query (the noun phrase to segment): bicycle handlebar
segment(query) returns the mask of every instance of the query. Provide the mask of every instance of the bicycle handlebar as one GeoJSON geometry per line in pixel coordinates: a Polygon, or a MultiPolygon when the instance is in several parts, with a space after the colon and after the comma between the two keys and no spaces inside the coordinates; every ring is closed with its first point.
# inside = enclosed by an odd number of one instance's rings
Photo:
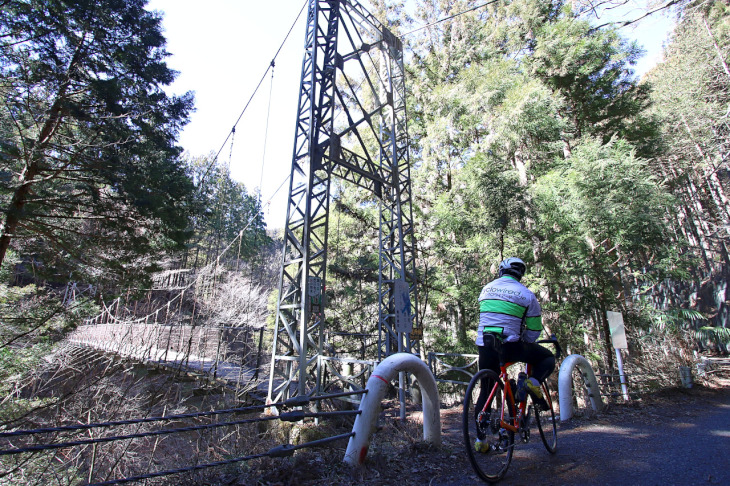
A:
{"type": "Polygon", "coordinates": [[[550,339],[540,340],[535,343],[542,344],[552,344],[555,346],[556,350],[555,356],[556,360],[559,359],[562,353],[562,349],[557,339],[556,335],[552,334],[554,335],[551,335],[550,339]]]}

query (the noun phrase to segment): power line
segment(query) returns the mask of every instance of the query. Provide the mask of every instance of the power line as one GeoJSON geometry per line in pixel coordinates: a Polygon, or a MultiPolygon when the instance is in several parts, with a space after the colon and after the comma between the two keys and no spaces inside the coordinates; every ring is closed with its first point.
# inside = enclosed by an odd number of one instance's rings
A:
{"type": "Polygon", "coordinates": [[[479,5],[457,13],[450,16],[433,22],[422,26],[410,31],[405,33],[400,36],[402,38],[419,31],[432,26],[455,18],[462,15],[482,8],[489,5],[496,3],[501,0],[493,0],[479,5]]]}

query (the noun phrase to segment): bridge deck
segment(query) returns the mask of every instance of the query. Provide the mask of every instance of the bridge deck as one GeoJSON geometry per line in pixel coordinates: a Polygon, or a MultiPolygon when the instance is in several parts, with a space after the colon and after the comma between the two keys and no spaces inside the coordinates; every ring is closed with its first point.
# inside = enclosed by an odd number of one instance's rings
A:
{"type": "Polygon", "coordinates": [[[215,379],[224,382],[227,386],[239,389],[243,387],[254,389],[253,395],[262,400],[268,394],[268,380],[262,380],[256,376],[256,370],[252,367],[187,353],[183,353],[175,350],[158,348],[154,346],[120,346],[115,343],[85,342],[73,340],[70,342],[76,346],[103,352],[111,353],[131,359],[150,364],[160,365],[165,367],[209,375],[215,379]]]}

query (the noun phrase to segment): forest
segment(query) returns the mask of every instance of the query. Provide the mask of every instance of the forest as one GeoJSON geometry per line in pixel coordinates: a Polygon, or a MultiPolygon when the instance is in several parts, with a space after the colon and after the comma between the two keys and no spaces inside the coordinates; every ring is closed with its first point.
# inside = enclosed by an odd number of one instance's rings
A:
{"type": "MultiPolygon", "coordinates": [[[[640,79],[633,70],[644,51],[625,37],[620,24],[600,21],[595,12],[625,4],[624,0],[585,1],[541,0],[415,0],[412,11],[401,0],[372,0],[372,11],[399,36],[425,24],[430,26],[405,37],[411,170],[419,294],[420,352],[474,353],[480,289],[496,275],[499,261],[517,255],[528,264],[524,282],[540,299],[546,333],[557,335],[567,352],[585,355],[599,372],[616,372],[606,311],[622,312],[627,330],[626,370],[648,389],[677,385],[678,366],[696,366],[702,356],[727,355],[730,344],[730,205],[727,194],[730,189],[730,0],[677,0],[649,3],[639,15],[667,15],[677,19],[660,63],[640,79]]],[[[8,428],[51,403],[60,408],[68,397],[38,397],[30,393],[68,334],[119,298],[127,313],[143,315],[172,298],[159,284],[182,272],[204,274],[236,240],[235,254],[216,278],[225,288],[226,301],[191,293],[181,306],[210,320],[261,333],[248,349],[269,354],[282,240],[281,229],[267,228],[258,191],[233,179],[223,157],[188,153],[177,141],[194,107],[193,93],[170,94],[167,88],[178,74],[169,68],[161,14],[147,10],[145,0],[10,0],[0,2],[0,365],[0,422],[8,428]]],[[[372,194],[334,180],[328,238],[327,343],[341,355],[364,359],[377,340],[378,206],[372,194]]],[[[90,410],[68,405],[69,417],[90,410]]]]}
{"type": "MultiPolygon", "coordinates": [[[[596,27],[592,4],[525,1],[489,5],[407,38],[413,54],[409,63],[409,128],[418,252],[420,316],[426,348],[472,353],[480,288],[495,276],[499,260],[517,255],[528,263],[527,285],[540,297],[547,332],[556,334],[570,352],[590,356],[597,370],[616,370],[605,311],[622,312],[626,323],[632,369],[662,382],[676,379],[676,366],[696,362],[699,353],[727,352],[728,335],[728,123],[728,2],[686,2],[674,6],[678,21],[661,63],[640,80],[632,69],[642,54],[641,47],[624,39],[616,26],[596,27]]],[[[376,221],[358,193],[344,189],[338,196],[339,218],[333,267],[335,323],[357,314],[355,321],[372,320],[372,310],[348,298],[373,279],[352,278],[337,269],[355,267],[365,272],[370,249],[357,246],[363,237],[362,221],[376,221]]],[[[414,25],[423,25],[481,4],[477,2],[433,2],[421,2],[414,25]]],[[[397,5],[381,7],[390,24],[409,31],[397,5]]]]}

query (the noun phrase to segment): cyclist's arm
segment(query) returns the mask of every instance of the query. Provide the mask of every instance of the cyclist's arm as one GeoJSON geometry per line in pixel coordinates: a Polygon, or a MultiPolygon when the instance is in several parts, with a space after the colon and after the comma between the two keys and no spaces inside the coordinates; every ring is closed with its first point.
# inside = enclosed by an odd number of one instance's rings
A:
{"type": "Polygon", "coordinates": [[[543,329],[541,314],[541,308],[537,300],[533,295],[533,298],[529,305],[525,315],[525,327],[522,335],[522,339],[524,342],[533,343],[538,339],[543,329]]]}

